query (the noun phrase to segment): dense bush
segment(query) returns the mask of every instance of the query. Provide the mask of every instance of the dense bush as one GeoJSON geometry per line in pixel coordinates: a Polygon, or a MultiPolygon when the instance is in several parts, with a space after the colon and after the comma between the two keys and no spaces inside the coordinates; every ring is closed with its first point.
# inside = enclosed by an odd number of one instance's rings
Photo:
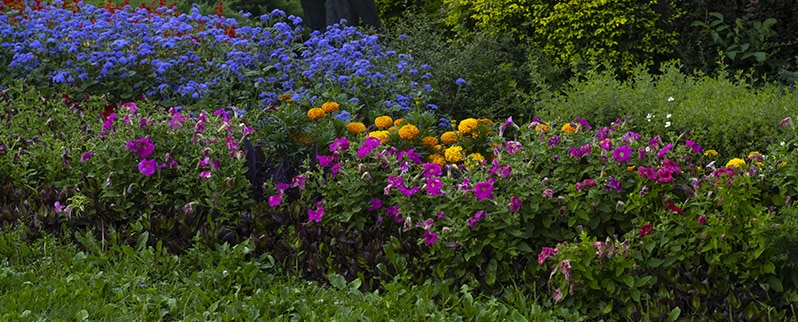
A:
{"type": "Polygon", "coordinates": [[[662,75],[651,75],[645,72],[637,72],[629,81],[619,81],[613,74],[605,72],[591,72],[582,80],[573,79],[562,95],[554,99],[541,101],[538,108],[542,115],[548,117],[583,117],[606,123],[610,122],[617,117],[631,116],[630,126],[641,133],[652,135],[669,133],[675,137],[689,130],[692,137],[700,137],[704,146],[716,150],[723,156],[732,157],[754,151],[763,151],[771,143],[778,143],[782,134],[777,125],[781,119],[798,112],[794,103],[795,94],[773,86],[754,87],[746,76],[722,74],[715,77],[703,76],[688,76],[679,72],[678,66],[667,67],[662,75]]]}
{"type": "Polygon", "coordinates": [[[670,54],[678,33],[668,26],[673,18],[670,14],[663,15],[654,10],[655,5],[669,6],[669,2],[657,1],[614,0],[610,1],[543,1],[537,0],[492,2],[488,1],[444,0],[449,9],[448,24],[456,29],[468,31],[478,30],[493,33],[508,33],[520,39],[529,39],[552,60],[562,66],[579,66],[583,68],[596,63],[607,62],[623,72],[627,72],[637,65],[652,67],[666,55],[670,54]]]}

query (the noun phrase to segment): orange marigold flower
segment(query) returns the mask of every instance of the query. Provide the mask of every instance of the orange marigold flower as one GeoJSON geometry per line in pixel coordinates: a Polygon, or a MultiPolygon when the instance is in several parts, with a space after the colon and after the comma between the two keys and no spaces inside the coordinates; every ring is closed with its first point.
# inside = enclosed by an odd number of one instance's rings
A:
{"type": "Polygon", "coordinates": [[[398,127],[405,123],[405,120],[403,118],[399,118],[394,121],[393,125],[398,127]]]}
{"type": "Polygon", "coordinates": [[[337,111],[339,107],[339,104],[335,102],[325,102],[322,106],[321,108],[327,113],[331,113],[337,111]]]}
{"type": "Polygon", "coordinates": [[[440,164],[438,165],[444,166],[446,165],[446,161],[443,155],[439,154],[430,154],[427,159],[428,162],[433,163],[440,164]]]}
{"type": "Polygon", "coordinates": [[[430,148],[434,147],[434,146],[438,145],[439,142],[437,138],[432,136],[427,136],[423,138],[422,141],[423,146],[430,148]]]}
{"type": "Polygon", "coordinates": [[[535,131],[539,133],[548,133],[550,132],[548,126],[545,124],[541,123],[535,126],[535,131]]]}
{"type": "Polygon", "coordinates": [[[352,134],[357,135],[363,133],[366,129],[365,125],[363,123],[359,122],[352,122],[346,125],[346,127],[350,134],[352,134]]]}
{"type": "Polygon", "coordinates": [[[576,128],[569,122],[569,123],[564,124],[561,129],[563,131],[566,133],[574,133],[576,132],[576,128]]]}
{"type": "Polygon", "coordinates": [[[389,116],[380,116],[375,119],[374,123],[376,127],[382,129],[390,127],[393,123],[393,119],[389,116]]]}
{"type": "Polygon", "coordinates": [[[387,144],[389,141],[389,137],[390,133],[387,131],[381,130],[379,131],[373,131],[369,133],[369,136],[375,137],[379,139],[380,140],[382,144],[387,144]]]}
{"type": "Polygon", "coordinates": [[[401,127],[398,132],[400,137],[405,140],[409,141],[414,139],[419,133],[419,129],[415,126],[411,124],[408,124],[401,127]]]}
{"type": "Polygon", "coordinates": [[[458,139],[456,133],[452,131],[447,131],[441,135],[441,143],[448,145],[456,143],[458,139]]]}
{"type": "Polygon", "coordinates": [[[307,113],[308,118],[312,120],[316,120],[321,118],[325,116],[325,111],[320,108],[311,108],[307,113]]]}
{"type": "Polygon", "coordinates": [[[464,119],[466,120],[461,121],[459,125],[458,126],[458,131],[462,134],[464,135],[471,134],[476,130],[479,125],[479,123],[476,119],[470,118],[464,119]]]}

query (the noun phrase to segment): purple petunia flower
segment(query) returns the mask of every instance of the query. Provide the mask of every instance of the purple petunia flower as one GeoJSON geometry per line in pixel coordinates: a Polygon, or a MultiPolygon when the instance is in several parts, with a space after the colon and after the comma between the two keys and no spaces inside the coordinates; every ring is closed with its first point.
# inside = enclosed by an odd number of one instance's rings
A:
{"type": "Polygon", "coordinates": [[[330,152],[341,151],[347,150],[348,149],[350,144],[346,137],[340,137],[342,138],[338,138],[334,139],[333,143],[330,144],[329,147],[330,152]]]}
{"type": "Polygon", "coordinates": [[[632,153],[633,153],[631,148],[625,145],[618,147],[614,150],[612,160],[621,163],[625,163],[629,161],[632,153]]]}
{"type": "Polygon", "coordinates": [[[139,172],[143,174],[148,177],[155,173],[156,168],[158,163],[154,160],[148,159],[144,159],[139,162],[138,168],[139,172]]]}
{"type": "Polygon", "coordinates": [[[432,196],[442,196],[443,194],[442,189],[441,191],[443,184],[442,182],[439,178],[435,177],[431,177],[427,179],[426,186],[427,195],[432,196]]]}
{"type": "Polygon", "coordinates": [[[474,185],[473,191],[474,195],[478,200],[482,200],[492,198],[492,192],[494,188],[492,180],[487,181],[479,182],[474,185]]]}
{"type": "Polygon", "coordinates": [[[283,194],[282,192],[268,197],[268,202],[270,206],[270,207],[274,207],[280,205],[282,201],[283,194]]]}
{"type": "Polygon", "coordinates": [[[429,230],[426,230],[424,234],[425,242],[426,245],[429,246],[435,243],[437,239],[437,234],[429,230]]]}
{"type": "Polygon", "coordinates": [[[549,147],[553,147],[557,145],[559,143],[560,137],[561,136],[552,136],[548,141],[548,143],[549,147]]]}
{"type": "Polygon", "coordinates": [[[138,157],[143,159],[150,157],[153,153],[154,149],[154,145],[151,138],[147,137],[145,138],[141,138],[137,140],[131,140],[126,143],[126,148],[130,151],[136,153],[138,157]]]}
{"type": "Polygon", "coordinates": [[[334,160],[333,156],[331,156],[317,155],[317,159],[321,167],[328,167],[333,165],[334,160]]]}
{"type": "Polygon", "coordinates": [[[374,198],[371,198],[371,202],[369,207],[366,209],[369,211],[374,211],[379,209],[382,208],[382,201],[378,199],[374,198]]]}
{"type": "Polygon", "coordinates": [[[322,201],[320,201],[316,203],[316,210],[308,209],[307,214],[308,212],[308,217],[309,221],[311,221],[320,222],[322,218],[325,211],[325,209],[321,206],[323,205],[322,201]]]}
{"type": "Polygon", "coordinates": [[[659,157],[663,157],[673,146],[673,144],[669,143],[659,151],[658,150],[657,156],[659,157]]]}
{"type": "Polygon", "coordinates": [[[442,166],[436,163],[426,163],[422,165],[424,169],[422,175],[424,178],[428,178],[434,176],[438,176],[442,175],[442,166]]]}
{"type": "Polygon", "coordinates": [[[200,173],[199,178],[211,178],[212,176],[212,175],[211,171],[207,170],[205,170],[200,173]]]}
{"type": "Polygon", "coordinates": [[[623,185],[620,180],[613,178],[615,177],[609,176],[609,183],[605,184],[604,189],[607,190],[614,190],[618,193],[622,193],[623,185]]]}
{"type": "Polygon", "coordinates": [[[685,145],[689,147],[691,147],[692,151],[696,153],[702,153],[702,146],[699,145],[694,142],[695,141],[690,140],[686,140],[685,145]]]}
{"type": "Polygon", "coordinates": [[[298,187],[300,191],[301,191],[305,189],[306,178],[302,176],[295,176],[292,180],[290,187],[292,188],[297,187],[298,187]]]}
{"type": "Polygon", "coordinates": [[[371,153],[374,149],[375,148],[380,145],[381,141],[378,138],[374,137],[368,137],[364,142],[359,149],[357,157],[362,158],[371,153]]]}
{"type": "Polygon", "coordinates": [[[84,162],[93,157],[93,153],[91,152],[86,153],[82,154],[81,159],[80,157],[80,162],[84,162]]]}
{"type": "Polygon", "coordinates": [[[603,139],[605,140],[600,141],[600,146],[603,150],[608,151],[612,150],[612,145],[613,147],[612,141],[608,139],[603,139]]]}
{"type": "Polygon", "coordinates": [[[522,201],[519,197],[515,196],[511,196],[510,201],[509,207],[510,211],[515,212],[519,210],[521,206],[522,202],[522,201]]]}

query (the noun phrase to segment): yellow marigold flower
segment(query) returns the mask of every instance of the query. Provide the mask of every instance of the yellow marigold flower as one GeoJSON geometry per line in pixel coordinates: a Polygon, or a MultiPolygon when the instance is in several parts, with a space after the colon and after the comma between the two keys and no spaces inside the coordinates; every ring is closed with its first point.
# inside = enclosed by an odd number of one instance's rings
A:
{"type": "Polygon", "coordinates": [[[445,150],[445,159],[450,163],[456,163],[462,161],[463,157],[463,154],[462,147],[458,146],[453,146],[445,150]]]}
{"type": "Polygon", "coordinates": [[[409,141],[414,139],[419,133],[419,129],[415,126],[411,124],[409,124],[402,126],[399,130],[399,135],[402,139],[407,140],[409,141]]]}
{"type": "Polygon", "coordinates": [[[349,132],[350,133],[355,135],[363,133],[366,129],[365,125],[363,123],[359,122],[352,122],[346,125],[346,127],[349,132]]]}
{"type": "Polygon", "coordinates": [[[753,151],[748,154],[748,159],[753,159],[757,158],[758,159],[762,157],[762,154],[760,152],[756,151],[753,151]]]}
{"type": "Polygon", "coordinates": [[[390,127],[393,123],[393,119],[389,116],[380,116],[375,119],[374,123],[376,127],[382,129],[390,127]]]}
{"type": "Polygon", "coordinates": [[[541,123],[535,126],[535,131],[539,133],[543,132],[544,133],[548,133],[550,132],[548,126],[545,124],[541,123]]]}
{"type": "Polygon", "coordinates": [[[339,104],[335,102],[326,102],[322,105],[322,109],[327,113],[331,113],[337,111],[339,107],[339,104]]]}
{"type": "Polygon", "coordinates": [[[456,143],[458,139],[456,133],[452,131],[447,131],[441,135],[441,143],[448,145],[456,143]]]}
{"type": "Polygon", "coordinates": [[[472,118],[468,118],[464,120],[459,123],[458,127],[458,131],[462,134],[464,135],[471,134],[476,130],[479,124],[477,120],[472,118]]]}
{"type": "Polygon", "coordinates": [[[422,143],[424,147],[431,148],[437,145],[438,145],[439,142],[437,138],[432,136],[427,136],[422,139],[422,143]]]}
{"type": "Polygon", "coordinates": [[[400,119],[396,119],[393,123],[393,125],[399,127],[406,122],[405,121],[403,118],[398,118],[400,119]]]}
{"type": "Polygon", "coordinates": [[[278,96],[278,101],[283,102],[292,102],[292,94],[288,93],[278,96]]]}
{"type": "Polygon", "coordinates": [[[316,120],[321,118],[325,116],[325,111],[320,108],[311,108],[307,113],[308,118],[312,120],[316,120]]]}
{"type": "Polygon", "coordinates": [[[381,130],[379,131],[373,131],[369,133],[369,136],[375,137],[379,139],[380,140],[382,144],[387,144],[389,140],[389,135],[391,134],[387,131],[381,130]]]}
{"type": "Polygon", "coordinates": [[[576,128],[572,126],[571,122],[564,124],[561,129],[563,131],[566,133],[574,133],[576,132],[576,128]]]}
{"type": "Polygon", "coordinates": [[[745,165],[746,163],[744,159],[738,158],[732,158],[726,165],[726,167],[740,167],[745,165]]]}
{"type": "Polygon", "coordinates": [[[788,163],[785,161],[783,161],[779,163],[779,166],[782,167],[786,166],[788,163]]]}
{"type": "Polygon", "coordinates": [[[475,153],[469,154],[466,159],[465,163],[469,168],[473,168],[480,165],[481,161],[485,160],[484,156],[477,152],[475,153]]]}
{"type": "Polygon", "coordinates": [[[707,157],[713,157],[718,155],[718,153],[717,151],[713,149],[709,149],[704,152],[704,155],[707,157]]]}
{"type": "Polygon", "coordinates": [[[446,165],[446,161],[443,155],[437,154],[430,154],[427,159],[428,162],[433,163],[440,164],[438,165],[444,166],[446,165]]]}
{"type": "Polygon", "coordinates": [[[489,126],[494,124],[495,123],[491,120],[486,118],[482,118],[478,120],[478,124],[485,125],[489,126]]]}
{"type": "Polygon", "coordinates": [[[636,166],[632,165],[633,166],[628,166],[627,169],[627,171],[631,172],[634,171],[634,170],[636,166]]]}
{"type": "Polygon", "coordinates": [[[442,145],[438,144],[436,145],[435,145],[431,147],[433,151],[440,152],[444,149],[443,148],[442,145]]]}

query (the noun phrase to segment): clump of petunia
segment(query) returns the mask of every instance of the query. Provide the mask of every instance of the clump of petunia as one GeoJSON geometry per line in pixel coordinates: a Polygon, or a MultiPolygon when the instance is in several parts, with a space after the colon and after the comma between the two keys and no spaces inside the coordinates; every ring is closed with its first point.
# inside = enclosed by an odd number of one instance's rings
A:
{"type": "MultiPolygon", "coordinates": [[[[498,135],[487,135],[494,152],[481,163],[448,162],[441,164],[427,161],[415,148],[401,149],[376,133],[353,141],[341,137],[318,157],[318,166],[302,174],[309,186],[301,198],[309,212],[308,220],[322,226],[342,224],[359,229],[382,229],[395,238],[414,238],[419,248],[419,255],[440,278],[475,279],[489,284],[515,279],[520,268],[529,274],[527,282],[538,280],[542,286],[556,273],[544,272],[547,258],[554,258],[566,283],[550,290],[558,302],[585,288],[597,292],[586,278],[596,277],[574,267],[591,267],[590,260],[605,263],[611,258],[629,277],[617,276],[615,294],[625,290],[649,296],[655,291],[647,260],[668,260],[674,253],[661,252],[652,247],[652,235],[677,237],[703,230],[708,232],[701,243],[707,251],[731,250],[729,257],[744,250],[741,237],[730,237],[731,233],[742,233],[750,219],[765,221],[761,209],[739,210],[748,191],[757,194],[759,170],[755,164],[731,160],[726,167],[718,167],[713,154],[693,141],[682,137],[667,139],[658,136],[647,138],[625,128],[625,120],[619,119],[608,126],[593,128],[586,120],[578,119],[561,125],[537,119],[520,127],[511,120],[488,129],[488,133],[503,133],[508,127],[519,128],[513,141],[498,135]],[[590,241],[580,255],[572,257],[566,250],[575,238],[590,241]],[[309,215],[323,204],[324,217],[309,215]],[[620,287],[630,277],[634,287],[620,287]],[[529,259],[539,254],[539,263],[529,259]]],[[[394,121],[381,116],[374,121],[376,129],[397,126],[394,121]]],[[[474,128],[461,121],[458,140],[474,128]]],[[[674,271],[684,268],[697,269],[694,265],[668,262],[674,271]]],[[[709,260],[726,274],[734,274],[729,266],[709,260]]],[[[701,252],[690,253],[696,261],[709,261],[701,252]]],[[[758,160],[760,155],[754,152],[747,159],[758,160]]]]}

